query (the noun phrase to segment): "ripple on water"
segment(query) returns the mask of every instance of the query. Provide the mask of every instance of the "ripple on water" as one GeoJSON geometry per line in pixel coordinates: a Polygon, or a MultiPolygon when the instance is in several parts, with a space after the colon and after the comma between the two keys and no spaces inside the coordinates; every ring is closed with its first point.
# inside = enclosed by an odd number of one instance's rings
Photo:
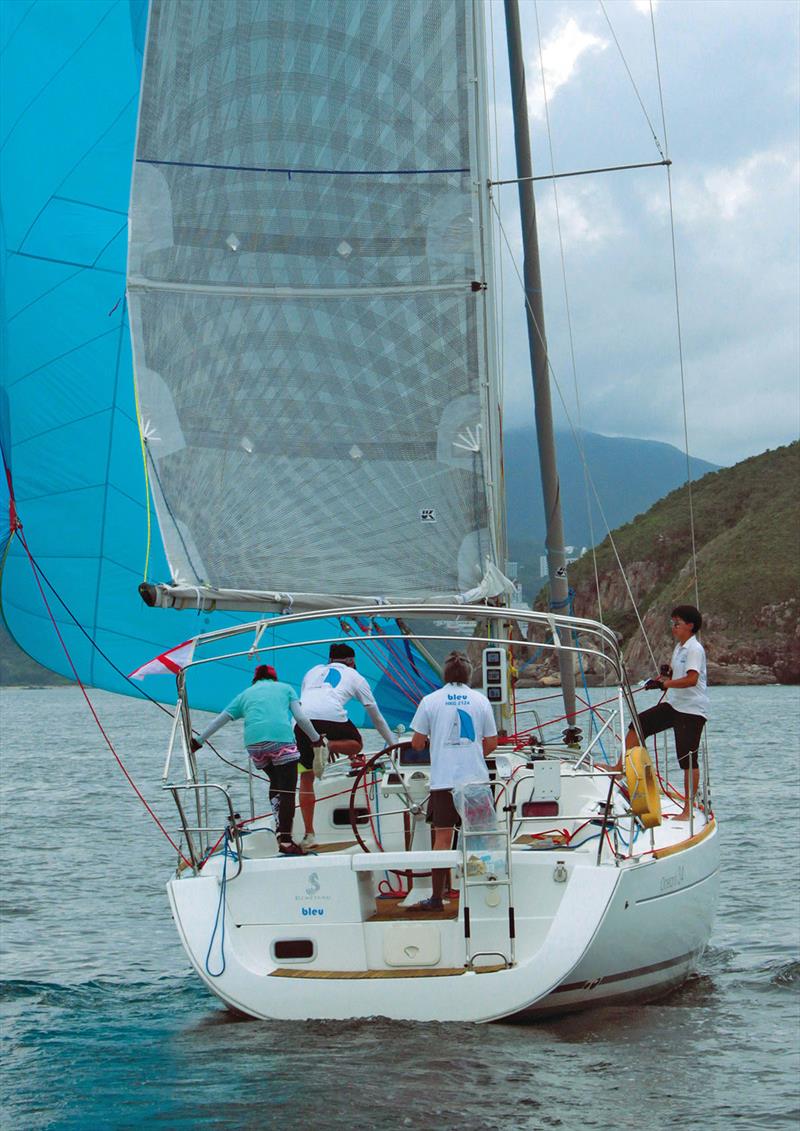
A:
{"type": "Polygon", "coordinates": [[[796,987],[800,986],[800,960],[796,960],[778,964],[776,968],[773,966],[769,981],[773,984],[782,987],[796,987]]]}

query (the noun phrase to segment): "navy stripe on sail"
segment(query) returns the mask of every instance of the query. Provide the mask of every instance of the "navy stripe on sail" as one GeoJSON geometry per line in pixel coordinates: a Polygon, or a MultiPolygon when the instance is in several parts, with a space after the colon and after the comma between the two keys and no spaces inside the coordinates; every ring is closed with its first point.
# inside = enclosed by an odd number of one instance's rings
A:
{"type": "Polygon", "coordinates": [[[340,170],[332,169],[242,166],[157,159],[136,158],[137,163],[157,165],[208,169],[226,171],[271,173],[286,174],[290,176],[294,174],[354,176],[403,176],[470,173],[469,168],[389,169],[340,170]]]}

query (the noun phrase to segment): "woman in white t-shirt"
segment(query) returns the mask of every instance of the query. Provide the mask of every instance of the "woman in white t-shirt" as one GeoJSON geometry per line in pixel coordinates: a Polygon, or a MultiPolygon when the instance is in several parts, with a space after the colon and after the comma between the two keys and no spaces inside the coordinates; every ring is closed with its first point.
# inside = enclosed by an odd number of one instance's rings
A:
{"type": "MultiPolygon", "coordinates": [[[[412,749],[421,750],[429,744],[431,761],[430,794],[427,817],[433,828],[433,850],[449,850],[452,844],[453,830],[462,823],[453,801],[453,788],[471,782],[489,782],[486,759],[497,747],[497,729],[491,705],[483,694],[469,686],[472,670],[470,662],[462,652],[451,652],[444,664],[445,687],[422,698],[412,721],[412,749]]],[[[448,869],[432,869],[432,897],[410,907],[409,912],[443,910],[443,899],[448,877],[448,869]]]]}
{"type": "MultiPolygon", "coordinates": [[[[705,651],[696,634],[702,626],[702,615],[693,605],[679,605],[671,611],[671,625],[675,646],[668,672],[656,679],[648,680],[644,687],[666,692],[662,702],[638,714],[643,738],[671,729],[674,733],[678,762],[684,771],[685,797],[683,809],[675,818],[684,820],[688,818],[699,783],[698,751],[709,708],[705,651]]],[[[632,724],[626,738],[626,750],[639,745],[639,738],[632,724]]]]}

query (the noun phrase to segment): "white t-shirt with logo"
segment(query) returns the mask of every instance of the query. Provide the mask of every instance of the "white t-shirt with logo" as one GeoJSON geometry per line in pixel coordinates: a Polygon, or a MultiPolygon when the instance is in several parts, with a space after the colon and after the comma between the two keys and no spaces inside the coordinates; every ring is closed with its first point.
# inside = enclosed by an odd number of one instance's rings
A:
{"type": "Polygon", "coordinates": [[[411,724],[412,730],[429,737],[431,756],[430,789],[451,789],[469,782],[489,782],[489,773],[483,753],[482,739],[497,735],[496,724],[490,702],[482,693],[462,684],[450,684],[422,698],[411,724]]]}
{"type": "Polygon", "coordinates": [[[355,698],[366,707],[377,709],[377,705],[369,685],[365,678],[352,668],[345,664],[335,662],[328,664],[318,665],[310,669],[303,678],[301,689],[301,705],[309,718],[330,721],[346,721],[348,717],[345,706],[348,701],[355,698]]]}
{"type": "Polygon", "coordinates": [[[706,658],[704,648],[693,634],[684,644],[677,644],[673,652],[671,663],[673,679],[680,679],[687,675],[689,671],[697,671],[699,680],[693,687],[679,688],[668,688],[665,699],[677,712],[708,717],[709,702],[707,692],[706,658]]]}

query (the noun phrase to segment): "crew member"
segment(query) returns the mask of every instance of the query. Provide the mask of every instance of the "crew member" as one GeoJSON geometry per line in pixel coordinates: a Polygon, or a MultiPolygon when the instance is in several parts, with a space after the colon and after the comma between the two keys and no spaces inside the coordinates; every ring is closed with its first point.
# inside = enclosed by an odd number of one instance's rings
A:
{"type": "MultiPolygon", "coordinates": [[[[643,738],[671,729],[674,733],[678,761],[684,772],[684,804],[681,812],[674,815],[675,819],[684,820],[688,818],[699,783],[698,751],[709,708],[705,651],[697,636],[702,624],[702,617],[698,609],[690,605],[679,605],[671,612],[671,628],[675,645],[669,669],[657,678],[648,680],[644,687],[666,691],[663,701],[639,714],[643,738]]],[[[639,745],[639,738],[632,724],[626,736],[626,750],[639,745]]]]}
{"type": "Polygon", "coordinates": [[[292,830],[300,753],[297,746],[290,716],[295,720],[299,731],[311,747],[321,745],[322,738],[302,709],[297,694],[290,685],[279,681],[275,668],[269,665],[261,665],[256,668],[251,686],[241,693],[217,716],[197,739],[192,738],[192,748],[195,752],[218,730],[232,720],[240,718],[244,719],[244,739],[248,754],[255,768],[265,771],[270,782],[269,797],[278,828],[279,851],[281,855],[303,855],[303,849],[292,841],[292,830]]]}
{"type": "MultiPolygon", "coordinates": [[[[465,654],[454,650],[446,659],[443,671],[445,686],[422,699],[412,721],[412,747],[419,751],[430,745],[431,768],[428,819],[432,826],[434,850],[450,850],[455,829],[462,822],[453,802],[453,788],[464,784],[490,782],[486,759],[497,747],[497,730],[492,707],[484,694],[468,686],[473,669],[465,654]]],[[[449,869],[432,869],[432,897],[410,907],[410,911],[439,911],[443,909],[449,869]]]]}
{"type": "MultiPolygon", "coordinates": [[[[355,653],[352,647],[344,643],[330,644],[328,663],[314,666],[304,676],[301,687],[301,705],[312,724],[327,743],[327,751],[333,759],[341,754],[353,760],[363,749],[362,735],[347,715],[346,704],[354,699],[361,703],[387,746],[396,744],[395,737],[379,710],[367,680],[356,669],[355,653]]],[[[295,735],[300,754],[300,784],[299,797],[305,832],[301,845],[305,850],[315,846],[314,817],[315,808],[314,777],[322,777],[327,756],[324,746],[319,746],[315,752],[307,736],[300,727],[295,727],[295,735]]]]}

